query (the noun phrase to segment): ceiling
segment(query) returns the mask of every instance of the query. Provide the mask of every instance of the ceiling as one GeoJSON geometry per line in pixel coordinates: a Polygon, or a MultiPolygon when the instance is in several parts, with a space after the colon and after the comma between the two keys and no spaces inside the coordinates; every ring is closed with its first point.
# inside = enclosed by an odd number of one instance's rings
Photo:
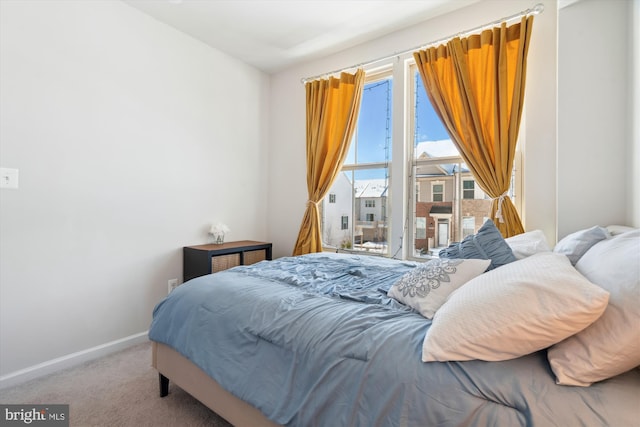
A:
{"type": "Polygon", "coordinates": [[[127,4],[209,45],[268,73],[275,72],[296,64],[328,55],[469,5],[480,0],[391,0],[381,1],[359,0],[122,0],[127,4]]]}

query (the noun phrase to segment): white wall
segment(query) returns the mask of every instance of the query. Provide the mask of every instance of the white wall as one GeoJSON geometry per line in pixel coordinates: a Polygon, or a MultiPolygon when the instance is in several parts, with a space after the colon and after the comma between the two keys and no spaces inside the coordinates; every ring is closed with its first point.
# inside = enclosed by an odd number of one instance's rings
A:
{"type": "MultiPolygon", "coordinates": [[[[638,123],[637,116],[631,114],[634,99],[631,49],[632,31],[632,1],[582,0],[560,10],[559,25],[558,178],[558,236],[562,237],[574,231],[595,225],[626,224],[640,226],[637,212],[634,222],[632,208],[639,200],[637,166],[632,164],[634,139],[630,123],[638,123]]],[[[635,144],[637,151],[638,137],[636,133],[635,144]]]]}
{"type": "MultiPolygon", "coordinates": [[[[427,43],[519,12],[533,6],[530,1],[485,0],[481,2],[320,60],[294,67],[271,76],[271,103],[269,164],[271,183],[269,212],[270,238],[274,244],[274,255],[291,255],[307,200],[305,164],[305,90],[299,79],[360,63],[427,43]]],[[[556,223],[556,179],[555,174],[556,144],[556,85],[557,5],[555,1],[543,1],[546,10],[535,18],[529,55],[526,94],[527,98],[526,121],[525,195],[524,220],[527,229],[543,229],[550,241],[555,241],[556,223]]],[[[393,177],[400,176],[403,166],[401,145],[394,144],[393,157],[391,213],[393,227],[397,231],[390,236],[391,252],[395,253],[400,241],[398,230],[403,227],[405,187],[405,183],[393,177]]],[[[404,77],[402,72],[394,72],[394,110],[404,109],[401,90],[404,77]]],[[[404,123],[393,121],[393,140],[402,140],[404,133],[404,123]]]]}
{"type": "Polygon", "coordinates": [[[118,1],[1,1],[0,6],[0,166],[19,169],[19,190],[0,189],[0,374],[6,379],[19,370],[147,331],[154,305],[167,293],[167,279],[182,277],[182,246],[207,242],[206,230],[213,219],[225,222],[231,228],[230,239],[267,239],[265,208],[267,201],[267,118],[268,76],[161,23],[118,1]]]}
{"type": "Polygon", "coordinates": [[[630,34],[631,38],[630,55],[633,59],[631,60],[629,69],[633,96],[629,103],[628,119],[630,123],[632,142],[630,149],[629,163],[631,172],[629,176],[631,184],[630,193],[633,197],[629,207],[628,217],[630,218],[630,223],[637,227],[640,227],[640,120],[637,119],[640,117],[640,0],[632,0],[632,11],[629,17],[631,28],[630,34]]]}

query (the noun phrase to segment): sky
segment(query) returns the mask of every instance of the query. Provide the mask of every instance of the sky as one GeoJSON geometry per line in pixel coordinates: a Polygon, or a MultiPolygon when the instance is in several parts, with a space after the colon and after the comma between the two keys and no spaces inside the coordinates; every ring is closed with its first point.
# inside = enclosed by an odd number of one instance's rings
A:
{"type": "MultiPolygon", "coordinates": [[[[357,154],[357,163],[384,162],[388,154],[388,161],[391,161],[391,115],[392,79],[366,84],[363,93],[358,121],[357,144],[351,144],[349,154],[345,163],[354,163],[357,154]],[[388,150],[384,149],[388,143],[388,150]]],[[[416,74],[416,101],[417,109],[416,131],[417,139],[414,143],[425,141],[433,141],[449,139],[449,136],[430,103],[418,74],[416,74]]],[[[384,170],[356,171],[355,180],[384,178],[384,170]]]]}

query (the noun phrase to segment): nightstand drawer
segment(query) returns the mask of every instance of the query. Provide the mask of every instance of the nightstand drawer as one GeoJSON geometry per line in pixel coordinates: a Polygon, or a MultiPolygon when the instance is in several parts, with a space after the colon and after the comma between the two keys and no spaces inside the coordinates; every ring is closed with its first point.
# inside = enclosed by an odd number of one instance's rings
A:
{"type": "Polygon", "coordinates": [[[240,253],[233,254],[214,256],[211,257],[211,272],[213,273],[228,269],[237,266],[241,265],[240,255],[240,253]]]}
{"type": "Polygon", "coordinates": [[[244,254],[244,265],[250,265],[267,259],[267,251],[265,250],[253,250],[249,251],[245,251],[244,254]]]}

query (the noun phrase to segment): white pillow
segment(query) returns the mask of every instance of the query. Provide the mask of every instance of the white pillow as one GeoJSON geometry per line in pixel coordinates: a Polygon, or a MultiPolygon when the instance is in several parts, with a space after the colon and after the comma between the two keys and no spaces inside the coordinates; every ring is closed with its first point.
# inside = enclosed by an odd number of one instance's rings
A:
{"type": "Polygon", "coordinates": [[[596,320],[606,308],[609,294],[583,277],[570,263],[565,256],[551,252],[542,252],[503,266],[476,277],[454,292],[447,301],[436,313],[423,341],[422,361],[447,361],[478,360],[495,361],[513,359],[547,347],[580,331],[596,320]]]}
{"type": "Polygon", "coordinates": [[[435,259],[419,265],[403,275],[388,291],[388,296],[416,310],[426,318],[431,319],[436,311],[446,300],[450,294],[465,283],[486,271],[492,260],[466,259],[435,259]]]}
{"type": "Polygon", "coordinates": [[[540,229],[528,232],[522,233],[505,239],[506,243],[510,246],[516,259],[522,259],[539,252],[551,251],[544,234],[540,229]]]}
{"type": "Polygon", "coordinates": [[[610,225],[606,227],[609,232],[612,236],[614,236],[625,233],[629,231],[632,231],[636,229],[634,228],[629,226],[619,225],[610,225]]]}
{"type": "Polygon", "coordinates": [[[595,226],[588,229],[580,230],[569,235],[560,240],[553,249],[554,252],[563,254],[567,256],[573,265],[575,265],[583,254],[587,252],[592,246],[600,241],[610,237],[610,234],[606,228],[598,226],[595,226]]]}
{"type": "Polygon", "coordinates": [[[548,349],[548,359],[559,384],[583,386],[618,375],[640,365],[640,230],[634,230],[600,242],[591,248],[577,263],[576,268],[591,281],[611,293],[609,304],[602,317],[583,331],[548,349]]]}

